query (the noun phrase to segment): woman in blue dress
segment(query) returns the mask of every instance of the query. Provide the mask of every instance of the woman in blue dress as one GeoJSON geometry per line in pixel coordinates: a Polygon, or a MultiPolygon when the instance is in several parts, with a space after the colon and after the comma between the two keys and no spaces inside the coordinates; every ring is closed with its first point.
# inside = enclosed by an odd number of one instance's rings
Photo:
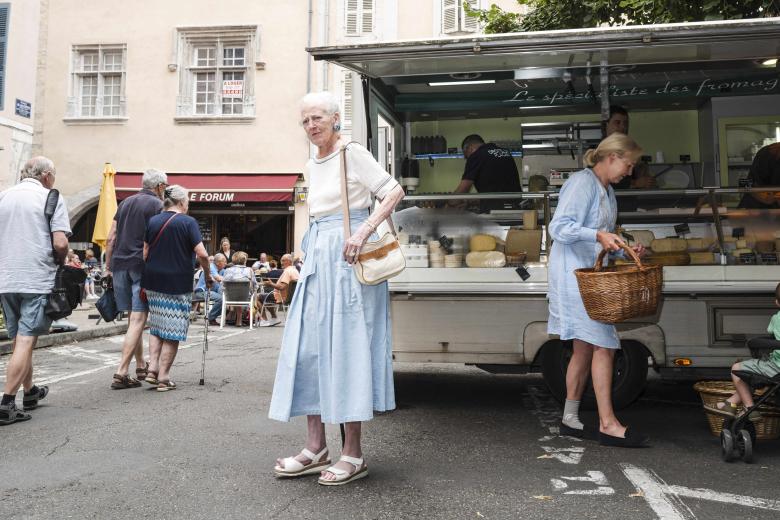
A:
{"type": "Polygon", "coordinates": [[[309,185],[308,200],[312,222],[301,244],[306,256],[289,310],[280,352],[269,415],[273,420],[288,421],[293,416],[307,415],[307,437],[305,447],[297,456],[277,459],[274,471],[279,478],[320,473],[319,484],[340,485],[368,475],[361,448],[361,422],[372,419],[373,412],[395,409],[392,371],[391,332],[387,283],[370,286],[359,283],[352,266],[367,239],[377,240],[376,230],[405,195],[398,182],[383,169],[365,148],[356,143],[346,143],[340,136],[340,110],[336,98],[328,92],[308,93],[302,100],[301,123],[318,154],[306,164],[305,173],[309,185]],[[345,441],[340,460],[332,466],[326,444],[324,423],[345,424],[345,441]],[[340,186],[342,148],[347,162],[347,198],[349,206],[351,236],[344,237],[340,186]],[[370,215],[368,211],[374,197],[382,202],[370,215]]]}
{"type": "MultiPolygon", "coordinates": [[[[566,373],[567,396],[560,433],[585,438],[598,439],[601,444],[616,446],[642,446],[648,441],[645,436],[621,424],[614,414],[611,396],[614,353],[621,346],[615,326],[593,320],[586,313],[574,273],[575,269],[593,266],[602,248],[612,252],[620,251],[623,241],[614,231],[617,214],[616,198],[610,184],[617,183],[631,172],[641,153],[641,148],[630,137],[616,132],[603,140],[595,150],[589,150],[585,155],[586,169],[572,175],[563,186],[549,230],[553,242],[548,265],[549,334],[559,335],[561,340],[573,340],[573,352],[566,373]],[[590,370],[597,402],[600,423],[598,431],[582,424],[578,416],[580,402],[590,370]]],[[[641,256],[646,252],[640,244],[633,249],[641,256]]]]}

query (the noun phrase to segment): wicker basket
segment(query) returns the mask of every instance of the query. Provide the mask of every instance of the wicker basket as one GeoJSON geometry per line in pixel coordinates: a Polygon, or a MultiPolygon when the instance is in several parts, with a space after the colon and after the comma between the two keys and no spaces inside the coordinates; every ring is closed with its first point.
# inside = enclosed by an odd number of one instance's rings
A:
{"type": "MultiPolygon", "coordinates": [[[[725,400],[735,392],[735,387],[731,382],[721,381],[703,381],[695,384],[694,388],[700,395],[704,406],[714,407],[717,402],[725,400]]],[[[773,406],[761,405],[758,410],[763,415],[763,419],[754,423],[757,439],[771,440],[780,438],[780,409],[773,406]]],[[[723,416],[704,410],[712,435],[719,436],[725,420],[723,416]]],[[[763,394],[764,389],[759,389],[754,393],[758,395],[763,394]]],[[[743,409],[739,406],[738,413],[743,409]]]]}
{"type": "Polygon", "coordinates": [[[645,266],[631,248],[623,244],[623,249],[632,257],[635,263],[605,267],[601,266],[607,252],[604,248],[599,254],[594,267],[576,269],[575,274],[586,311],[593,320],[609,323],[617,323],[636,317],[655,314],[660,300],[663,274],[663,267],[655,265],[645,266]]]}

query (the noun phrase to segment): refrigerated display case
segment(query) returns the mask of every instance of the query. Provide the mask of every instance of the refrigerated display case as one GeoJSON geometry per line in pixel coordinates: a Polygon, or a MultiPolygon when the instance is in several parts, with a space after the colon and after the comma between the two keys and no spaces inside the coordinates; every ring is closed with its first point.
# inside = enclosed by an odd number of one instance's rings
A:
{"type": "MultiPolygon", "coordinates": [[[[419,267],[411,267],[389,282],[393,311],[394,357],[399,361],[471,363],[493,372],[542,371],[551,387],[562,391],[567,345],[547,333],[547,255],[551,242],[545,230],[555,211],[557,192],[507,194],[423,195],[408,196],[394,218],[401,229],[401,240],[417,249],[419,267]],[[480,244],[478,249],[491,249],[502,261],[471,268],[466,260],[475,235],[495,237],[480,244]],[[480,199],[512,199],[520,209],[476,214],[480,199]],[[457,264],[432,264],[430,260],[435,254],[462,256],[457,264]],[[454,249],[439,253],[445,245],[454,249]],[[533,246],[533,252],[517,248],[533,246]]],[[[630,245],[641,241],[653,251],[642,261],[664,265],[663,303],[656,316],[636,319],[617,325],[624,348],[619,355],[616,383],[618,404],[624,406],[636,398],[644,386],[648,364],[663,376],[673,378],[724,375],[736,360],[750,357],[744,340],[764,333],[770,316],[775,313],[774,290],[780,278],[778,259],[780,248],[780,210],[740,210],[724,207],[723,198],[746,195],[751,189],[709,189],[683,190],[634,190],[617,192],[618,197],[638,197],[637,211],[618,214],[619,230],[630,245]]]]}

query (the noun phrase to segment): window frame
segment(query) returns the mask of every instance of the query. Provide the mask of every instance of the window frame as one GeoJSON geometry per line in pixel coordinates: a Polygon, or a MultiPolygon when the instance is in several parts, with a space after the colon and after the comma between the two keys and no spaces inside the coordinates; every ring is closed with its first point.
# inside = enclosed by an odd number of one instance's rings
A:
{"type": "Polygon", "coordinates": [[[440,0],[440,17],[441,23],[440,28],[441,34],[471,34],[480,32],[480,28],[478,19],[467,16],[463,7],[465,3],[469,3],[472,8],[477,9],[481,9],[481,0],[440,0]],[[453,7],[446,4],[451,3],[456,4],[455,9],[457,15],[456,26],[450,27],[446,26],[447,21],[445,16],[447,9],[453,7]]]}
{"type": "Polygon", "coordinates": [[[75,123],[120,123],[127,120],[126,103],[127,49],[126,44],[95,44],[91,45],[74,45],[71,49],[71,61],[70,84],[65,121],[75,123]],[[118,54],[119,60],[113,59],[109,62],[105,57],[118,54]],[[90,92],[85,97],[85,90],[88,86],[90,92]],[[118,77],[118,85],[113,84],[118,77]]]}
{"type": "Polygon", "coordinates": [[[175,123],[215,123],[250,122],[255,119],[254,75],[252,69],[263,70],[265,65],[258,60],[259,46],[258,26],[231,26],[218,27],[177,28],[177,44],[175,64],[173,70],[179,70],[179,83],[176,110],[175,123]],[[198,84],[202,84],[197,76],[204,73],[214,73],[214,91],[206,102],[199,102],[198,84]],[[241,98],[222,96],[224,81],[229,81],[238,73],[244,75],[241,98]],[[205,48],[214,49],[214,61],[198,59],[199,50],[205,48]],[[204,105],[211,108],[202,109],[204,105]]]}
{"type": "Polygon", "coordinates": [[[344,0],[343,7],[344,12],[343,25],[343,33],[345,37],[363,37],[372,35],[376,32],[377,6],[377,0],[344,0]],[[350,16],[355,16],[355,27],[353,31],[350,30],[350,16]],[[370,25],[368,30],[366,30],[366,17],[370,15],[370,25]],[[355,8],[350,7],[351,2],[355,2],[355,8]],[[370,9],[366,9],[366,4],[370,4],[370,9]]]}

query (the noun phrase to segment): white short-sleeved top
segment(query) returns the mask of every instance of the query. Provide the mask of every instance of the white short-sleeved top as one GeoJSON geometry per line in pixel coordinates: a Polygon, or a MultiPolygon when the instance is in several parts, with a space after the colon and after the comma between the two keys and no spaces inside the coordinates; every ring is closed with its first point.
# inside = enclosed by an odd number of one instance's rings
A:
{"type": "MultiPolygon", "coordinates": [[[[42,294],[49,293],[54,285],[54,279],[57,268],[53,258],[49,224],[44,215],[44,207],[50,190],[44,187],[37,179],[25,178],[18,184],[0,193],[0,273],[0,293],[29,293],[42,294]]],[[[51,232],[61,231],[70,237],[71,231],[67,209],[64,199],[60,195],[51,223],[51,232]]]]}
{"type": "MultiPolygon", "coordinates": [[[[356,143],[352,143],[347,146],[347,191],[350,210],[367,209],[371,204],[371,194],[382,200],[399,183],[383,169],[366,148],[356,143]]],[[[308,199],[310,214],[315,218],[342,212],[341,203],[341,175],[340,170],[341,162],[340,149],[325,158],[313,158],[308,161],[305,174],[309,187],[308,199]]]]}

